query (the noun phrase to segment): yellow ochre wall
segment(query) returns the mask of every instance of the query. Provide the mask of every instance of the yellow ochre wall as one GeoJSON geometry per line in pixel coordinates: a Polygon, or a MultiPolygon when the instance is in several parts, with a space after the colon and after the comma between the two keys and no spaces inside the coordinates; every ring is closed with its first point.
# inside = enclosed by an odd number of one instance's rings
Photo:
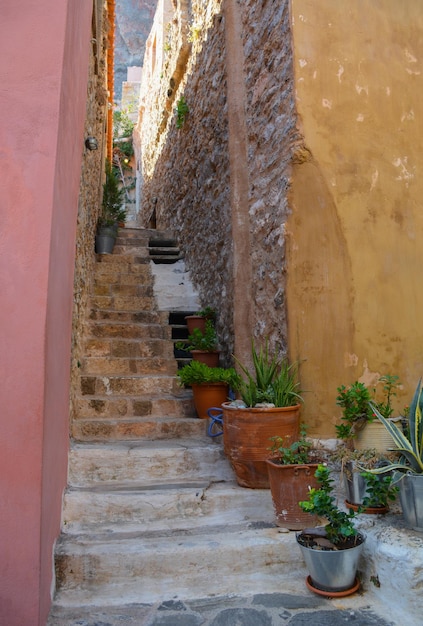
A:
{"type": "Polygon", "coordinates": [[[303,134],[305,149],[299,149],[295,156],[291,192],[292,213],[287,224],[288,257],[287,292],[290,358],[301,358],[301,381],[306,390],[303,417],[315,434],[334,437],[333,425],[341,413],[335,402],[337,386],[359,379],[371,385],[380,374],[397,374],[404,385],[396,404],[397,413],[408,403],[423,369],[423,240],[423,3],[419,0],[291,0],[296,95],[300,129],[303,134]]]}

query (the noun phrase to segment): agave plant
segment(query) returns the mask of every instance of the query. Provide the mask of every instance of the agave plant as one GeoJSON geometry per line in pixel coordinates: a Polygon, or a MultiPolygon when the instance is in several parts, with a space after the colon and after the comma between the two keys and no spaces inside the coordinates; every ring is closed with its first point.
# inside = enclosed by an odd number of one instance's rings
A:
{"type": "Polygon", "coordinates": [[[376,406],[371,403],[369,403],[376,416],[383,424],[391,436],[396,447],[396,451],[400,453],[400,457],[398,462],[390,464],[381,468],[372,470],[372,473],[383,473],[395,470],[403,473],[410,472],[414,474],[423,474],[423,425],[422,421],[423,399],[422,379],[420,379],[413,397],[407,419],[409,438],[392,423],[385,418],[380,412],[376,406]]]}

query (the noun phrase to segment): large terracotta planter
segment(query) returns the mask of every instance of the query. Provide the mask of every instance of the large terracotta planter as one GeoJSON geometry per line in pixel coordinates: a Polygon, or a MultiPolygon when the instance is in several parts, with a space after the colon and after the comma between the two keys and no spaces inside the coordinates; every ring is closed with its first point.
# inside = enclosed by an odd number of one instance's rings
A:
{"type": "Polygon", "coordinates": [[[298,504],[299,501],[307,500],[310,488],[319,488],[318,482],[314,475],[319,464],[289,465],[282,465],[269,459],[266,461],[268,470],[269,482],[276,518],[277,525],[292,530],[300,530],[305,527],[316,526],[318,523],[318,517],[303,511],[298,504]]]}
{"type": "Polygon", "coordinates": [[[227,403],[223,403],[223,428],[224,450],[236,475],[237,482],[241,486],[251,488],[269,488],[269,480],[266,460],[269,458],[270,438],[276,436],[284,437],[288,436],[298,441],[299,433],[300,404],[291,407],[265,408],[244,408],[232,407],[227,403]]]}
{"type": "Polygon", "coordinates": [[[191,385],[193,392],[193,396],[194,404],[198,417],[204,419],[209,417],[207,413],[208,409],[215,407],[220,407],[223,402],[227,401],[229,393],[229,386],[223,383],[205,383],[201,384],[195,384],[191,385]]]}

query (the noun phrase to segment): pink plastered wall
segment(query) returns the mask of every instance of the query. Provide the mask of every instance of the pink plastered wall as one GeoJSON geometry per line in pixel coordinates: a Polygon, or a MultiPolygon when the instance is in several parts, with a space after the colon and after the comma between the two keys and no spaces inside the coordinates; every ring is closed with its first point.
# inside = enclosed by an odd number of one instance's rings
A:
{"type": "Polygon", "coordinates": [[[84,139],[83,135],[91,28],[92,3],[85,0],[49,0],[21,3],[10,0],[2,0],[0,31],[0,278],[1,293],[0,320],[0,438],[0,623],[9,626],[40,626],[45,624],[50,604],[53,575],[53,547],[59,532],[63,489],[66,485],[69,411],[69,376],[74,255],[79,183],[84,139]]]}

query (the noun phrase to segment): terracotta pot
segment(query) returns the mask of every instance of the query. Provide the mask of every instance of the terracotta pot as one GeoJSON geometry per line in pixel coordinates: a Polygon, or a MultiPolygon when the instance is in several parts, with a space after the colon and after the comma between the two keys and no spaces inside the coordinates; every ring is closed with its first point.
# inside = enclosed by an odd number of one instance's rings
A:
{"type": "Polygon", "coordinates": [[[228,385],[221,383],[205,383],[201,384],[192,384],[194,404],[197,414],[199,418],[208,418],[207,410],[212,407],[220,407],[222,403],[228,399],[229,390],[228,385]]]}
{"type": "Polygon", "coordinates": [[[189,335],[193,334],[194,328],[198,328],[204,335],[206,326],[206,319],[204,316],[196,315],[191,315],[189,316],[185,316],[185,320],[187,325],[189,335]]]}
{"type": "Polygon", "coordinates": [[[291,437],[296,441],[299,436],[299,426],[300,404],[291,407],[265,408],[244,408],[232,407],[227,403],[223,403],[223,428],[224,450],[236,475],[237,482],[241,486],[251,488],[269,488],[269,480],[266,460],[269,458],[270,438],[274,436],[291,437]]]}
{"type": "Polygon", "coordinates": [[[319,464],[291,465],[282,465],[273,461],[268,458],[267,465],[270,488],[275,512],[277,525],[292,530],[300,530],[306,527],[318,525],[318,517],[303,511],[297,503],[308,499],[309,488],[320,488],[314,474],[319,464]]]}
{"type": "Polygon", "coordinates": [[[212,351],[192,350],[191,353],[193,359],[204,363],[210,367],[219,367],[219,361],[220,351],[212,351]]]}
{"type": "Polygon", "coordinates": [[[361,506],[360,514],[373,514],[371,515],[380,514],[385,514],[388,510],[388,506],[368,507],[362,507],[362,505],[352,503],[345,499],[345,506],[349,509],[355,512],[358,512],[361,506]]]}

